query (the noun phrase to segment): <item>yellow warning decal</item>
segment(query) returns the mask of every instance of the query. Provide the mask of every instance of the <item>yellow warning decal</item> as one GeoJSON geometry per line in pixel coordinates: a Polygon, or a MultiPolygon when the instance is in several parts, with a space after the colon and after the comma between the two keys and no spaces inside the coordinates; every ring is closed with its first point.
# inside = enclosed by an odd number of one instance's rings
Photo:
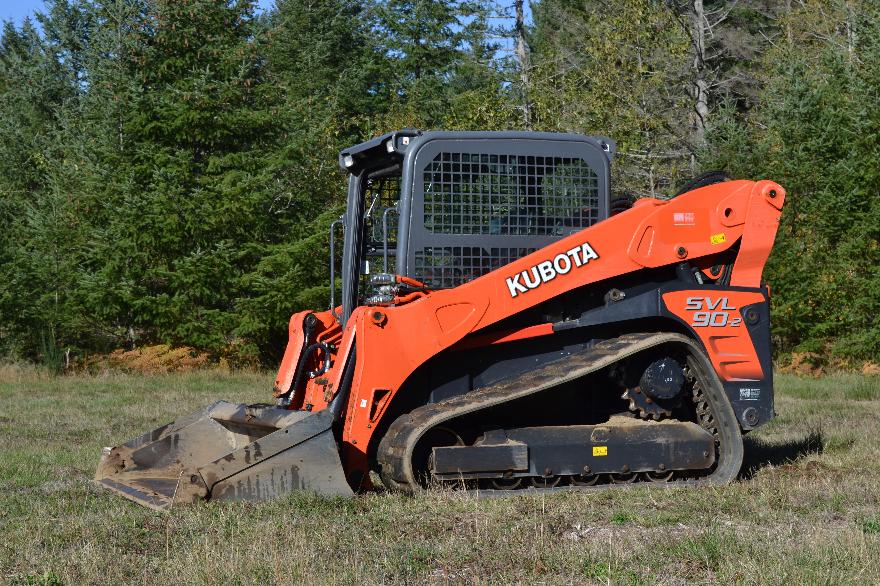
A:
{"type": "Polygon", "coordinates": [[[601,456],[608,456],[608,446],[593,446],[592,450],[592,454],[594,457],[601,456]]]}
{"type": "Polygon", "coordinates": [[[717,233],[719,234],[711,235],[710,240],[711,244],[716,245],[724,243],[726,241],[726,237],[725,233],[717,233]]]}

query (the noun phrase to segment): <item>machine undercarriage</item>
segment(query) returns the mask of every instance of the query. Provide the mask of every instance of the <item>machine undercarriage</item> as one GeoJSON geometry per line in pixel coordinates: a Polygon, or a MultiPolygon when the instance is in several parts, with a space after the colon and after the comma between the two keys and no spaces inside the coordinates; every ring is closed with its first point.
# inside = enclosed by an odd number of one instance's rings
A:
{"type": "MultiPolygon", "coordinates": [[[[599,343],[586,351],[555,361],[528,373],[441,402],[425,405],[398,418],[384,435],[377,451],[383,481],[389,488],[411,492],[436,482],[464,489],[496,490],[577,487],[645,481],[666,483],[675,481],[728,483],[736,476],[742,461],[742,441],[734,413],[697,347],[685,337],[675,334],[631,334],[599,343]],[[645,363],[654,364],[658,360],[678,363],[683,376],[675,397],[669,400],[670,414],[657,420],[627,407],[627,402],[620,399],[619,390],[628,378],[626,370],[645,363]]],[[[626,390],[645,393],[637,386],[626,390]]]]}

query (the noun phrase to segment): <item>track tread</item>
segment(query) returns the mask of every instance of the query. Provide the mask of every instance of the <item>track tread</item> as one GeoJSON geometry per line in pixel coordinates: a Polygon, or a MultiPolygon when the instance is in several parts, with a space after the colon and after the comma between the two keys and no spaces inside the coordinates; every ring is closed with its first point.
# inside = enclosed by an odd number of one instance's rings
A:
{"type": "MultiPolygon", "coordinates": [[[[672,333],[641,333],[626,335],[598,343],[586,351],[568,356],[525,374],[502,381],[493,385],[442,401],[421,406],[393,421],[380,443],[377,455],[383,481],[390,489],[415,493],[419,488],[410,461],[415,444],[429,429],[451,419],[539,392],[587,375],[643,350],[666,343],[685,343],[702,354],[701,350],[688,337],[672,333]]],[[[734,444],[724,470],[713,481],[727,483],[738,472],[742,457],[742,442],[734,414],[721,390],[725,409],[721,409],[729,429],[731,423],[736,424],[735,437],[731,436],[728,428],[727,444],[734,444]],[[730,474],[731,465],[735,465],[736,471],[730,474]]],[[[700,481],[712,480],[713,474],[700,481]]],[[[712,403],[720,402],[717,395],[712,403]]]]}

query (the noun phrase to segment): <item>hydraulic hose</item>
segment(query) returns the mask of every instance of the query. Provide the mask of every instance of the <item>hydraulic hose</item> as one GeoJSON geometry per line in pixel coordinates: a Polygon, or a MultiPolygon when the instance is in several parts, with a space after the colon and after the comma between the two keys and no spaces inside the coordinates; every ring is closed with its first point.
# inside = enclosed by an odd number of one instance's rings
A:
{"type": "Polygon", "coordinates": [[[313,378],[329,370],[330,366],[330,350],[328,344],[321,342],[316,342],[307,347],[300,356],[296,369],[296,376],[285,398],[290,399],[299,387],[305,372],[304,367],[306,361],[316,349],[323,349],[324,353],[324,365],[318,370],[308,372],[309,377],[313,378]]]}

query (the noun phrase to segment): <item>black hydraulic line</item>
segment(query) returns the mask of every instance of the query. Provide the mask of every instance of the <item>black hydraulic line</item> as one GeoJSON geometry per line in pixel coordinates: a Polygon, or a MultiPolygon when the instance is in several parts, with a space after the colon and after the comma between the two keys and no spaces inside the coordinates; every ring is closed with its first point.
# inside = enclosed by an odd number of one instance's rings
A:
{"type": "Polygon", "coordinates": [[[721,275],[717,282],[719,286],[725,287],[729,286],[732,275],[733,267],[735,262],[728,262],[725,266],[721,275]]]}
{"type": "Polygon", "coordinates": [[[330,349],[326,343],[318,342],[309,347],[306,352],[310,355],[317,348],[324,350],[324,365],[313,371],[308,372],[309,377],[313,378],[325,373],[330,369],[331,362],[330,349]]]}
{"type": "Polygon", "coordinates": [[[331,416],[331,421],[336,421],[339,417],[350,393],[353,379],[356,362],[356,349],[355,344],[356,340],[353,340],[350,353],[342,374],[340,385],[335,397],[333,398],[328,406],[331,416]]]}
{"type": "Polygon", "coordinates": [[[309,371],[308,374],[312,377],[327,371],[330,365],[330,356],[329,347],[324,342],[318,342],[312,344],[305,349],[300,356],[296,369],[296,376],[293,384],[288,392],[290,398],[299,386],[305,373],[304,367],[305,362],[316,349],[323,349],[325,353],[325,362],[323,372],[309,371]]]}

